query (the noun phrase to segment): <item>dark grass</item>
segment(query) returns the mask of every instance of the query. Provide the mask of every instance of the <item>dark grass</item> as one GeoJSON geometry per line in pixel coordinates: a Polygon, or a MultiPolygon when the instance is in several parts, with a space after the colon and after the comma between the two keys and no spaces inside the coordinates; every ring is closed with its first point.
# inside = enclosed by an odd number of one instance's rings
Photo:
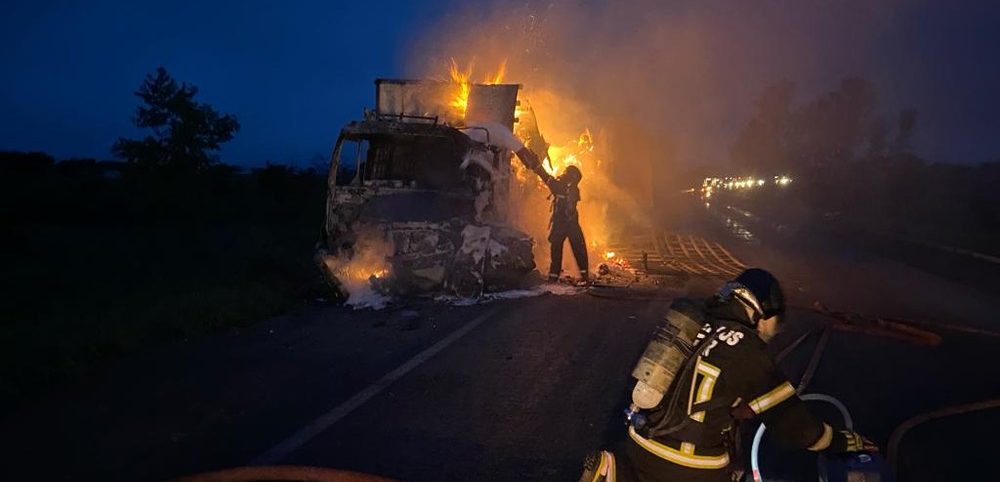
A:
{"type": "Polygon", "coordinates": [[[7,411],[38,398],[58,387],[81,382],[100,373],[102,366],[115,359],[165,343],[248,325],[280,314],[325,293],[320,276],[311,260],[322,222],[324,189],[322,177],[287,171],[277,184],[261,173],[227,176],[224,189],[217,189],[218,180],[186,179],[183,189],[146,189],[145,181],[120,180],[104,181],[70,191],[48,174],[44,188],[12,200],[22,202],[17,221],[4,223],[0,244],[0,300],[0,410],[7,411]],[[39,207],[30,201],[41,198],[60,210],[39,207]]]}
{"type": "Polygon", "coordinates": [[[56,383],[75,380],[102,361],[170,340],[183,339],[219,329],[241,326],[287,311],[316,290],[316,273],[311,261],[312,247],[316,239],[316,227],[294,223],[265,225],[233,224],[194,227],[38,226],[16,228],[12,249],[19,254],[3,271],[0,288],[9,298],[1,337],[3,347],[0,364],[0,398],[13,401],[29,398],[56,383]]]}

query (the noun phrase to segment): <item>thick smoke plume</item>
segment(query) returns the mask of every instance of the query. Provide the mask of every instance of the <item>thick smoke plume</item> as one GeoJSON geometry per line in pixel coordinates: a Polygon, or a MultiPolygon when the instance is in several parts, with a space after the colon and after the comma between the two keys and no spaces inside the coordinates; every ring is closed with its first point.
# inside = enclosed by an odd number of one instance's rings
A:
{"type": "MultiPolygon", "coordinates": [[[[538,115],[542,133],[554,146],[567,143],[589,128],[604,166],[596,171],[584,168],[583,198],[601,206],[582,209],[583,216],[600,216],[634,226],[644,224],[641,214],[653,212],[652,223],[670,217],[671,198],[694,178],[690,171],[726,166],[730,146],[752,113],[754,99],[765,86],[786,79],[797,83],[806,98],[837,83],[845,74],[867,73],[870,60],[863,54],[894,10],[893,3],[853,2],[673,2],[605,2],[559,1],[515,4],[501,2],[460,6],[436,25],[430,25],[409,54],[411,75],[447,79],[449,61],[474,62],[473,81],[483,81],[503,63],[506,68],[504,82],[520,83],[538,115]]],[[[590,238],[607,238],[615,228],[611,221],[597,230],[590,225],[590,238]]]]}

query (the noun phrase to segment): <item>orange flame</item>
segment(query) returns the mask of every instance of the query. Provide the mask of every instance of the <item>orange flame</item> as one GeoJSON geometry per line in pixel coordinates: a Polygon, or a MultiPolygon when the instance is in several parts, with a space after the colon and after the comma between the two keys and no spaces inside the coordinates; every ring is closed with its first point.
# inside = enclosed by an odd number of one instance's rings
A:
{"type": "Polygon", "coordinates": [[[485,78],[483,83],[493,85],[502,83],[506,72],[507,59],[505,58],[500,64],[497,71],[494,75],[489,75],[485,78]]]}
{"type": "Polygon", "coordinates": [[[375,290],[374,282],[391,276],[391,265],[387,258],[395,252],[391,241],[378,231],[363,229],[357,233],[354,256],[344,254],[339,257],[329,256],[322,258],[327,270],[340,282],[341,286],[348,294],[347,304],[357,307],[381,307],[387,299],[375,290]]]}
{"type": "MultiPolygon", "coordinates": [[[[579,110],[574,100],[549,90],[539,90],[537,98],[533,92],[530,98],[537,101],[534,105],[538,118],[550,123],[542,127],[550,143],[547,154],[541,165],[551,176],[559,176],[569,165],[577,165],[585,174],[580,188],[592,196],[585,195],[579,206],[581,223],[589,244],[596,253],[603,254],[611,236],[608,213],[611,198],[623,203],[628,203],[629,195],[615,186],[603,158],[608,152],[607,146],[599,145],[606,137],[595,137],[590,129],[580,123],[587,117],[570,114],[579,110]]],[[[519,227],[538,239],[544,239],[548,228],[548,211],[538,208],[547,202],[548,189],[537,176],[515,161],[511,163],[513,187],[519,194],[513,197],[512,211],[519,227]]],[[[461,68],[459,62],[452,58],[449,65],[450,84],[446,99],[448,105],[459,120],[465,117],[474,79],[482,79],[484,84],[496,84],[504,82],[509,72],[506,58],[490,75],[483,76],[475,71],[473,61],[461,68]]],[[[541,265],[547,264],[550,249],[540,242],[535,249],[536,260],[541,265]]],[[[519,103],[515,110],[515,119],[522,118],[521,104],[529,99],[519,98],[519,103]]],[[[605,261],[616,264],[628,264],[621,256],[613,256],[605,261]]],[[[519,131],[515,123],[515,135],[522,137],[531,133],[519,131]]]]}
{"type": "MultiPolygon", "coordinates": [[[[469,98],[474,70],[474,61],[469,62],[464,70],[460,68],[458,62],[452,57],[449,63],[449,75],[451,83],[454,84],[454,89],[449,100],[449,106],[455,110],[459,117],[464,117],[467,111],[469,98]]],[[[504,59],[498,67],[495,73],[486,75],[484,79],[483,83],[493,85],[502,83],[506,73],[507,59],[504,59]]]]}
{"type": "MultiPolygon", "coordinates": [[[[587,157],[593,152],[594,148],[593,137],[588,127],[574,140],[562,145],[553,145],[549,147],[548,157],[542,165],[548,173],[553,176],[557,176],[564,171],[567,166],[574,165],[583,168],[584,164],[583,159],[587,157]]],[[[593,160],[597,165],[601,165],[599,160],[593,160]]]]}
{"type": "Polygon", "coordinates": [[[456,85],[456,89],[449,103],[450,107],[454,108],[461,117],[464,117],[467,109],[469,96],[471,88],[469,80],[472,76],[473,66],[472,62],[469,63],[464,71],[460,69],[455,59],[451,57],[449,67],[449,73],[452,83],[456,85]]]}

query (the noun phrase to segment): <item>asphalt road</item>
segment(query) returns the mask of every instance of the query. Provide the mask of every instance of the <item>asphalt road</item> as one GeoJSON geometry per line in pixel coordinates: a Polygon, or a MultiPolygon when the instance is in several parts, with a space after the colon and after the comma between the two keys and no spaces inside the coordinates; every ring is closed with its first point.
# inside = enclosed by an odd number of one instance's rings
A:
{"type": "Polygon", "coordinates": [[[253,327],[246,332],[228,334],[170,347],[116,366],[99,382],[67,391],[4,421],[3,452],[11,457],[14,474],[57,480],[161,480],[200,471],[247,464],[379,380],[383,376],[470,322],[481,321],[475,328],[388,386],[329,428],[274,462],[346,468],[408,480],[510,480],[523,475],[535,480],[557,479],[577,470],[585,450],[599,445],[611,423],[618,423],[618,408],[632,362],[664,309],[663,303],[636,303],[581,296],[548,296],[467,307],[416,306],[417,318],[398,312],[355,312],[325,306],[253,327]]]}
{"type": "MultiPolygon", "coordinates": [[[[576,480],[584,453],[622,437],[621,415],[630,369],[667,303],[577,296],[545,296],[462,307],[420,302],[401,310],[355,311],[321,304],[250,328],[167,347],[116,363],[98,380],[57,393],[38,405],[7,415],[0,424],[6,480],[164,480],[190,473],[263,462],[343,468],[405,480],[576,480]]],[[[942,406],[1000,396],[1000,367],[986,358],[1000,346],[1000,340],[948,333],[939,347],[923,347],[885,338],[834,332],[810,389],[836,395],[852,407],[858,428],[884,444],[893,428],[909,417],[942,406]]],[[[911,267],[823,239],[792,242],[761,233],[753,244],[743,243],[714,224],[697,222],[682,227],[725,243],[745,264],[771,267],[786,279],[793,303],[802,306],[817,298],[834,307],[1000,329],[987,311],[995,298],[911,267]],[[964,303],[942,303],[929,295],[945,289],[964,303]]],[[[1000,428],[1000,417],[979,416],[974,424],[942,424],[915,430],[908,480],[935,480],[935,472],[921,469],[927,453],[941,454],[939,436],[948,437],[949,455],[936,459],[935,466],[975,467],[992,456],[969,438],[1000,428]]],[[[775,343],[780,345],[823,320],[803,310],[792,310],[789,328],[775,343]]],[[[814,345],[808,343],[782,366],[794,380],[801,372],[814,345]]]]}

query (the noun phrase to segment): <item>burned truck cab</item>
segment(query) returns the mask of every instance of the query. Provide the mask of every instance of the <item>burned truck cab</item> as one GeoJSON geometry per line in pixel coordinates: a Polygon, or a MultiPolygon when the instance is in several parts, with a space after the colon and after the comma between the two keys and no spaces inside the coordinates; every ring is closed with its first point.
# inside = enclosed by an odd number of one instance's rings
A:
{"type": "MultiPolygon", "coordinates": [[[[347,300],[365,290],[404,295],[448,290],[461,296],[475,296],[489,290],[505,289],[517,284],[523,276],[534,269],[531,238],[507,223],[511,152],[490,142],[491,130],[511,129],[500,122],[512,124],[518,86],[489,86],[491,95],[482,96],[483,109],[510,113],[502,116],[485,113],[485,123],[469,123],[445,103],[449,84],[443,82],[378,80],[376,84],[376,110],[366,111],[363,119],[344,125],[331,156],[323,237],[317,251],[317,262],[331,285],[347,300]]],[[[474,97],[470,96],[470,112],[474,97]]]]}

